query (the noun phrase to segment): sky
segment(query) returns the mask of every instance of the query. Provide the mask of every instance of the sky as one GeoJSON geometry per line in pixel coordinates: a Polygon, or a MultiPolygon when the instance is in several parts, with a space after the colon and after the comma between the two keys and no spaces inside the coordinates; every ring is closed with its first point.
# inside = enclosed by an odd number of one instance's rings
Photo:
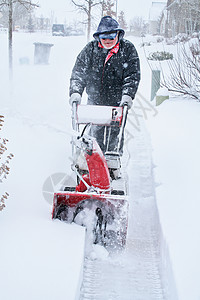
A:
{"type": "MultiPolygon", "coordinates": [[[[47,16],[47,17],[51,15],[51,12],[54,12],[54,16],[56,16],[58,22],[63,23],[65,19],[70,22],[72,22],[72,20],[80,19],[81,18],[80,14],[79,14],[75,11],[74,6],[71,2],[71,0],[38,0],[39,5],[40,3],[41,8],[39,9],[38,10],[37,14],[39,15],[43,14],[43,16],[47,16]]],[[[122,9],[125,13],[126,21],[128,22],[135,16],[140,16],[144,17],[144,19],[148,20],[149,11],[153,0],[118,0],[118,14],[122,9]]],[[[156,2],[166,2],[166,0],[160,0],[158,1],[153,1],[156,2]]]]}

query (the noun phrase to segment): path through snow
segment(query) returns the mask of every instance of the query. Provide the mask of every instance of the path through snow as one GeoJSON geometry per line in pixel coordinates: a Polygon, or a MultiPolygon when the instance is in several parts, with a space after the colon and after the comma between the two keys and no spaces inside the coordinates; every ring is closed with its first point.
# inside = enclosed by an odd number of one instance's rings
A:
{"type": "Polygon", "coordinates": [[[84,275],[80,300],[86,300],[90,299],[101,300],[136,300],[177,299],[169,259],[162,236],[154,191],[155,187],[153,172],[153,167],[151,153],[151,145],[148,132],[146,130],[142,118],[140,121],[140,132],[136,130],[132,131],[134,137],[129,144],[129,149],[131,149],[130,156],[128,163],[128,168],[130,203],[128,234],[127,247],[124,253],[111,255],[105,258],[93,260],[87,257],[85,258],[84,275]]]}

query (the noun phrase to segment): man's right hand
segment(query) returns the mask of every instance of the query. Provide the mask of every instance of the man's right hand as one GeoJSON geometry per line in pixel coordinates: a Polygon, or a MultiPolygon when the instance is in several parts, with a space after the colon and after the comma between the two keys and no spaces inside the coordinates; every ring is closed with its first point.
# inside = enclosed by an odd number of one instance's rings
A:
{"type": "Polygon", "coordinates": [[[74,103],[78,104],[77,105],[81,103],[81,95],[78,93],[73,93],[70,98],[69,101],[69,103],[72,107],[73,103],[74,103]]]}

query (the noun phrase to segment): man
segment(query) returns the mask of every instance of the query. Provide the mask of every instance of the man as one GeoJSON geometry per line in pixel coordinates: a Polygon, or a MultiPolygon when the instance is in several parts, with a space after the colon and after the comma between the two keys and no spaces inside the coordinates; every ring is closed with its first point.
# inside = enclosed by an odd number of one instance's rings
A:
{"type": "MultiPolygon", "coordinates": [[[[124,30],[120,28],[118,22],[109,16],[105,16],[101,20],[97,29],[93,36],[95,40],[88,43],[78,56],[71,75],[70,84],[70,105],[74,102],[80,105],[82,94],[85,88],[88,96],[88,104],[92,105],[121,106],[128,105],[128,108],[131,108],[133,100],[137,91],[140,79],[140,65],[137,52],[134,46],[130,41],[123,39],[124,34],[124,30]]],[[[104,152],[105,152],[105,137],[103,132],[104,128],[100,128],[94,127],[92,133],[96,137],[97,141],[104,152]]],[[[116,140],[119,130],[112,128],[111,135],[110,147],[109,151],[114,151],[116,144],[116,140]]],[[[120,151],[122,155],[122,145],[120,151]]]]}

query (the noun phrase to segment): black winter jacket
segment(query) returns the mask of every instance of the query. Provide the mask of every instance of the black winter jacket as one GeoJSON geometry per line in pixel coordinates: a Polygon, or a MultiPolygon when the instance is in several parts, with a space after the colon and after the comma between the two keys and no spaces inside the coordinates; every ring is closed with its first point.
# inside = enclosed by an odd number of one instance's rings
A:
{"type": "Polygon", "coordinates": [[[71,75],[70,84],[70,96],[74,93],[82,94],[85,88],[88,95],[88,104],[118,106],[120,103],[122,95],[129,95],[133,99],[134,99],[140,80],[140,65],[137,52],[134,46],[129,40],[121,39],[119,43],[119,51],[110,58],[104,66],[104,63],[109,50],[99,47],[97,39],[88,43],[78,56],[71,75]]]}

